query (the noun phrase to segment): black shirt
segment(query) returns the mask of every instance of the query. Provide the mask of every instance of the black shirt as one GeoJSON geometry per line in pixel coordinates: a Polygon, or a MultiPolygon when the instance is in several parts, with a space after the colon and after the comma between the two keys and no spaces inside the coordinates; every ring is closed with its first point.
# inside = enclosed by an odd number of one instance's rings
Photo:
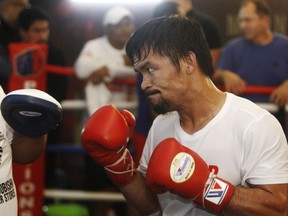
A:
{"type": "MultiPolygon", "coordinates": [[[[60,102],[65,99],[66,99],[67,95],[68,83],[68,77],[65,75],[57,74],[53,73],[49,73],[49,71],[48,70],[47,77],[47,92],[56,99],[60,102]]],[[[63,52],[51,44],[49,42],[48,47],[48,56],[47,63],[52,65],[63,66],[67,66],[65,58],[63,52]]]]}
{"type": "Polygon", "coordinates": [[[191,11],[187,12],[186,16],[189,17],[195,18],[201,25],[204,31],[206,39],[209,45],[209,48],[212,49],[221,48],[223,45],[223,40],[217,25],[211,17],[206,14],[200,12],[193,9],[191,11]]]}
{"type": "Polygon", "coordinates": [[[0,17],[0,42],[7,50],[7,45],[12,42],[19,42],[20,40],[20,36],[17,29],[15,29],[8,25],[3,18],[4,17],[0,17]]]}

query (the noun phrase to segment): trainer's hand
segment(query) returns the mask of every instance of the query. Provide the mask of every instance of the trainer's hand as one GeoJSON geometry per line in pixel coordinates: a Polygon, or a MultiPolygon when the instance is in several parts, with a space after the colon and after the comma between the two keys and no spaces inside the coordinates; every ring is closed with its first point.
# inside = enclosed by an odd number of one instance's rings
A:
{"type": "Polygon", "coordinates": [[[62,116],[62,107],[58,101],[48,94],[42,91],[35,89],[19,89],[11,92],[5,96],[1,103],[1,109],[2,115],[5,120],[9,126],[17,132],[25,136],[34,137],[41,136],[48,133],[58,126],[61,120],[62,116]]]}
{"type": "Polygon", "coordinates": [[[131,182],[136,171],[136,167],[132,158],[127,148],[126,147],[130,132],[135,127],[135,118],[129,111],[125,110],[120,112],[112,105],[106,105],[94,112],[88,120],[81,133],[81,140],[84,147],[92,158],[99,164],[103,166],[111,180],[118,186],[124,186],[131,182]]]}
{"type": "Polygon", "coordinates": [[[274,90],[270,96],[270,100],[280,107],[284,107],[287,103],[288,105],[288,81],[285,81],[278,87],[274,90]]]}
{"type": "Polygon", "coordinates": [[[93,72],[88,78],[88,81],[90,81],[95,85],[99,84],[99,83],[103,82],[104,78],[105,77],[109,75],[109,69],[105,66],[103,66],[103,67],[94,71],[93,72]]]}
{"type": "Polygon", "coordinates": [[[232,196],[234,191],[234,187],[232,184],[217,177],[214,173],[210,173],[208,166],[202,158],[196,153],[186,147],[181,145],[175,138],[168,138],[159,143],[153,152],[149,162],[147,172],[146,174],[147,184],[150,189],[156,193],[163,193],[167,191],[188,199],[192,199],[195,204],[214,212],[220,212],[225,208],[232,196]],[[219,186],[215,194],[215,185],[219,186]]]}
{"type": "Polygon", "coordinates": [[[223,71],[222,73],[222,77],[224,85],[226,91],[231,92],[237,95],[243,94],[244,91],[247,84],[239,75],[233,72],[229,71],[223,71]]]}

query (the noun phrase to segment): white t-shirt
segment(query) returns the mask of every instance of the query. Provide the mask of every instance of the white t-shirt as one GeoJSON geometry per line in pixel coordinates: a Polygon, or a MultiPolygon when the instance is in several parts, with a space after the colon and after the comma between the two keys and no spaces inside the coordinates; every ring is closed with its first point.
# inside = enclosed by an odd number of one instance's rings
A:
{"type": "MultiPolygon", "coordinates": [[[[5,121],[0,114],[0,215],[17,216],[17,199],[16,190],[13,179],[12,172],[12,155],[11,144],[13,136],[12,130],[7,126],[5,121]]],[[[0,103],[6,94],[3,91],[2,87],[0,87],[0,103]]]]}
{"type": "MultiPolygon", "coordinates": [[[[123,56],[125,55],[125,49],[115,49],[109,42],[107,36],[102,36],[102,37],[88,41],[86,42],[77,59],[75,63],[75,69],[77,76],[81,79],[88,78],[92,73],[94,71],[103,67],[104,66],[108,67],[109,72],[109,76],[105,80],[109,82],[115,77],[132,77],[136,75],[132,66],[126,66],[123,56]]],[[[123,85],[120,90],[118,85],[117,91],[111,92],[111,89],[108,89],[104,83],[101,83],[96,85],[91,82],[88,82],[85,89],[86,100],[89,113],[92,114],[95,110],[104,105],[112,102],[110,101],[124,100],[126,96],[126,89],[123,85]]]]}
{"type": "MultiPolygon", "coordinates": [[[[275,184],[288,183],[288,148],[286,138],[281,126],[274,116],[267,111],[259,107],[255,104],[243,98],[227,93],[225,104],[217,115],[202,129],[191,135],[186,133],[180,126],[179,116],[177,112],[172,112],[168,114],[158,116],[153,123],[146,142],[140,162],[139,171],[145,176],[149,160],[156,146],[164,139],[170,137],[174,137],[183,145],[198,153],[205,161],[210,166],[217,166],[219,170],[217,176],[226,180],[236,186],[247,187],[247,183],[256,184],[275,184]]],[[[168,192],[158,196],[164,216],[174,215],[181,216],[192,215],[203,216],[214,215],[201,209],[194,207],[191,200],[187,200],[168,192]]],[[[159,163],[164,163],[165,153],[163,151],[163,158],[159,158],[159,163]]]]}

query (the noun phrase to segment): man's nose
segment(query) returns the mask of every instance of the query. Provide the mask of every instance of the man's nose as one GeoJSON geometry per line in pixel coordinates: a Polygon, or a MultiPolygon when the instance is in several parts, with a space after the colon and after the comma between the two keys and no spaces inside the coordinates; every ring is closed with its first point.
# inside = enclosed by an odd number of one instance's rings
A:
{"type": "Polygon", "coordinates": [[[141,89],[144,90],[150,87],[151,85],[151,79],[147,76],[144,75],[143,78],[141,85],[141,89]]]}

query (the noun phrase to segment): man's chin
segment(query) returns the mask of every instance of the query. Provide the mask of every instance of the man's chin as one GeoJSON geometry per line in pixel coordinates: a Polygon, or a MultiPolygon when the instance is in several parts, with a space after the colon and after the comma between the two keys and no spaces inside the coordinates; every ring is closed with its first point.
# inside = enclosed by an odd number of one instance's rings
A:
{"type": "Polygon", "coordinates": [[[159,98],[156,96],[159,94],[155,94],[147,96],[147,98],[150,104],[151,103],[152,105],[158,103],[159,102],[159,98]]]}
{"type": "Polygon", "coordinates": [[[166,103],[161,103],[157,102],[159,103],[150,103],[150,104],[153,109],[155,113],[160,114],[165,114],[169,112],[170,111],[169,107],[171,107],[166,103]]]}

